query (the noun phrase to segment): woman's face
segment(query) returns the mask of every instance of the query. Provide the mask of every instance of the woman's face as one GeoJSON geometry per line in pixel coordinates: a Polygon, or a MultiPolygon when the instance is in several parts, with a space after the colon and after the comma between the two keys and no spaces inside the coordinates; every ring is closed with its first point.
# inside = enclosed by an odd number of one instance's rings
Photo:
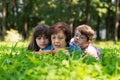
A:
{"type": "Polygon", "coordinates": [[[65,48],[67,45],[66,41],[66,37],[64,33],[62,32],[64,31],[59,31],[58,33],[54,34],[51,35],[51,38],[52,44],[54,48],[54,49],[65,48]]]}
{"type": "Polygon", "coordinates": [[[44,36],[38,36],[36,39],[36,43],[39,48],[42,49],[48,46],[49,42],[48,38],[47,38],[44,36]]]}
{"type": "Polygon", "coordinates": [[[84,34],[83,36],[78,30],[75,32],[74,41],[74,43],[82,48],[83,48],[87,47],[89,42],[88,43],[87,38],[84,34]]]}

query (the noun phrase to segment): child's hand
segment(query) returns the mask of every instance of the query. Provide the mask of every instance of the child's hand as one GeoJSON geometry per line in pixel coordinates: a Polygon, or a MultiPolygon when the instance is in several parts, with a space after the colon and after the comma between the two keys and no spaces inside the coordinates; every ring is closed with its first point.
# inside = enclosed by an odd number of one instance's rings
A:
{"type": "Polygon", "coordinates": [[[57,52],[57,50],[52,50],[52,54],[56,54],[57,52]]]}
{"type": "Polygon", "coordinates": [[[40,52],[39,51],[35,51],[34,54],[40,54],[40,52]]]}

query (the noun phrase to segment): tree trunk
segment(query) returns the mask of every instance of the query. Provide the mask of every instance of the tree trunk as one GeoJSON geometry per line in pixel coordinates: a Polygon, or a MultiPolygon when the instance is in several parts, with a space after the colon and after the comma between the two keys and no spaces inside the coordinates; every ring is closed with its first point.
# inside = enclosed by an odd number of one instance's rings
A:
{"type": "Polygon", "coordinates": [[[6,6],[6,2],[2,0],[2,23],[0,35],[0,40],[4,40],[4,38],[6,30],[6,12],[7,14],[6,6]]]}
{"type": "Polygon", "coordinates": [[[109,10],[110,5],[107,10],[108,10],[106,18],[106,39],[109,40],[110,40],[110,34],[111,36],[110,29],[110,23],[111,21],[109,13],[110,15],[110,8],[109,10]]]}
{"type": "Polygon", "coordinates": [[[28,37],[28,15],[26,15],[27,10],[27,6],[28,6],[27,2],[24,2],[24,14],[23,18],[24,16],[23,20],[24,18],[23,22],[24,20],[23,31],[23,38],[25,41],[28,37]]]}
{"type": "Polygon", "coordinates": [[[116,3],[116,14],[115,27],[115,32],[113,33],[115,33],[114,37],[115,43],[115,45],[118,39],[118,32],[119,20],[119,0],[117,0],[116,3]]]}
{"type": "Polygon", "coordinates": [[[86,0],[86,16],[87,14],[86,24],[90,25],[90,15],[91,17],[90,10],[90,0],[86,0]]]}
{"type": "Polygon", "coordinates": [[[25,21],[24,26],[23,38],[25,41],[28,37],[28,23],[26,22],[25,21]]]}
{"type": "Polygon", "coordinates": [[[100,40],[100,33],[99,35],[100,31],[100,18],[98,14],[97,21],[97,40],[100,40]]]}

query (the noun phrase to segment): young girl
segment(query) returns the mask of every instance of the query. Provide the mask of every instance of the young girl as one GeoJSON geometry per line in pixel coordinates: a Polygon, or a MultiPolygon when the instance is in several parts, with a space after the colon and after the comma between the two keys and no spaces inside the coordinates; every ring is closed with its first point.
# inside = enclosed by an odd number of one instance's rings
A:
{"type": "Polygon", "coordinates": [[[55,24],[50,28],[51,39],[52,49],[54,52],[54,53],[58,51],[57,50],[61,49],[61,48],[65,50],[68,50],[71,54],[71,52],[76,50],[80,50],[81,49],[77,46],[71,45],[69,44],[71,37],[71,29],[69,25],[63,22],[59,22],[55,24]]]}
{"type": "Polygon", "coordinates": [[[94,35],[94,31],[90,26],[86,25],[81,25],[77,27],[76,27],[75,31],[75,35],[74,38],[71,39],[71,44],[75,44],[81,47],[83,51],[89,55],[93,56],[94,57],[98,60],[101,60],[101,55],[100,57],[101,53],[100,55],[100,50],[97,48],[92,44],[92,40],[94,35]]]}
{"type": "Polygon", "coordinates": [[[49,26],[44,24],[45,25],[37,25],[34,29],[31,41],[29,45],[28,46],[28,50],[36,51],[45,50],[49,50],[50,48],[49,44],[50,46],[50,39],[49,30],[49,26]]]}

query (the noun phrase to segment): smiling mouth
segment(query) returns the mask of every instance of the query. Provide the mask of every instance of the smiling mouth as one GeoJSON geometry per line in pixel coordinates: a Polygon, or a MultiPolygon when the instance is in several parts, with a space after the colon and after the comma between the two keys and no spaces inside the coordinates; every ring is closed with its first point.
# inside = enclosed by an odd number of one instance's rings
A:
{"type": "Polygon", "coordinates": [[[60,48],[60,45],[55,45],[55,48],[60,48]]]}
{"type": "Polygon", "coordinates": [[[79,41],[75,41],[74,39],[74,43],[77,44],[78,42],[79,41]]]}
{"type": "Polygon", "coordinates": [[[75,41],[74,44],[78,46],[79,46],[79,42],[77,41],[75,41]]]}

